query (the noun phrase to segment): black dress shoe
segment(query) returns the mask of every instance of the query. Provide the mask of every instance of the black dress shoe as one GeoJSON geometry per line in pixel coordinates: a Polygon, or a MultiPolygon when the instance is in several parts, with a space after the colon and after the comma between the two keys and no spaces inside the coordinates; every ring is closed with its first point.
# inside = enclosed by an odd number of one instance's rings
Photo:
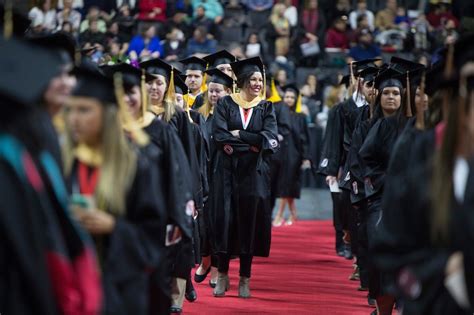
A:
{"type": "Polygon", "coordinates": [[[197,294],[195,290],[191,281],[189,279],[186,284],[186,288],[185,297],[189,302],[194,302],[197,298],[197,294]]]}
{"type": "Polygon", "coordinates": [[[171,306],[170,309],[170,313],[173,314],[180,314],[182,313],[182,309],[180,307],[176,306],[171,306]]]}
{"type": "Polygon", "coordinates": [[[348,260],[353,259],[353,257],[351,249],[349,245],[347,246],[346,247],[344,253],[344,258],[348,260]]]}
{"type": "Polygon", "coordinates": [[[210,280],[209,279],[209,284],[211,288],[215,288],[216,287],[216,283],[214,283],[210,280]]]}
{"type": "Polygon", "coordinates": [[[376,300],[372,298],[371,299],[368,295],[368,305],[374,307],[376,306],[376,300]]]}
{"type": "Polygon", "coordinates": [[[209,267],[205,273],[206,274],[200,275],[199,276],[196,272],[194,276],[194,280],[196,283],[200,283],[204,281],[209,273],[211,269],[211,266],[209,266],[209,267]]]}

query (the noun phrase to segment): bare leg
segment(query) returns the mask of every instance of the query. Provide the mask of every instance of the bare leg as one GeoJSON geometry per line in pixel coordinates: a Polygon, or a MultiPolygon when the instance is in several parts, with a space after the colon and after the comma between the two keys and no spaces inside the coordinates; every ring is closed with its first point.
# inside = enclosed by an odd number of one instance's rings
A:
{"type": "Polygon", "coordinates": [[[292,225],[296,220],[297,216],[296,212],[297,212],[295,204],[294,198],[287,198],[290,211],[290,216],[288,220],[287,221],[286,225],[292,225]]]}
{"type": "Polygon", "coordinates": [[[276,214],[272,224],[273,226],[278,227],[282,225],[283,223],[283,215],[286,205],[287,201],[286,198],[281,198],[279,208],[277,214],[276,214]]]}
{"type": "Polygon", "coordinates": [[[202,259],[201,263],[196,271],[196,274],[201,275],[205,274],[207,270],[208,270],[211,265],[211,256],[203,256],[202,259]]]}

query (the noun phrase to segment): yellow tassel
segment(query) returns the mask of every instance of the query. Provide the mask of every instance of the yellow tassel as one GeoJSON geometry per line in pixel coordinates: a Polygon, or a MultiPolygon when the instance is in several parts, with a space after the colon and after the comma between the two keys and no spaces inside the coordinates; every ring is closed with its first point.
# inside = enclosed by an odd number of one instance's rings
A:
{"type": "Polygon", "coordinates": [[[270,96],[267,100],[272,102],[275,103],[279,102],[282,100],[280,95],[279,94],[275,84],[275,82],[273,78],[271,80],[271,98],[270,96]]]}
{"type": "MultiPolygon", "coordinates": [[[[203,72],[203,76],[202,83],[200,89],[201,93],[205,93],[206,92],[208,87],[207,86],[207,73],[203,72]]],[[[206,72],[208,69],[209,64],[206,64],[206,72]]]]}
{"type": "Polygon", "coordinates": [[[407,70],[406,82],[407,80],[406,93],[407,97],[406,112],[406,117],[411,117],[413,116],[411,106],[411,93],[409,76],[409,72],[407,70]]]}
{"type": "Polygon", "coordinates": [[[266,76],[265,67],[263,67],[263,81],[262,98],[265,99],[266,99],[266,76]]]}
{"type": "Polygon", "coordinates": [[[6,40],[10,39],[13,33],[13,8],[12,1],[6,1],[4,8],[4,33],[3,35],[6,40]]]}
{"type": "Polygon", "coordinates": [[[297,113],[301,113],[302,111],[302,97],[300,93],[299,92],[296,104],[295,112],[297,113]]]}
{"type": "Polygon", "coordinates": [[[167,93],[165,99],[165,101],[170,102],[174,104],[175,102],[176,97],[175,93],[174,76],[174,68],[172,68],[170,76],[169,84],[167,93]]]}
{"type": "Polygon", "coordinates": [[[142,117],[145,117],[145,115],[148,110],[148,93],[145,80],[146,76],[145,75],[145,71],[146,70],[142,69],[141,82],[141,93],[142,97],[141,98],[142,108],[141,113],[142,111],[142,117]]]}
{"type": "MultiPolygon", "coordinates": [[[[421,130],[425,130],[424,111],[422,106],[418,106],[420,107],[417,107],[416,120],[416,125],[417,129],[421,130]]],[[[424,98],[425,90],[425,72],[423,72],[420,85],[420,94],[422,98],[424,98]]]]}
{"type": "Polygon", "coordinates": [[[136,121],[132,117],[127,106],[124,101],[125,93],[123,87],[123,81],[122,74],[118,72],[114,74],[114,83],[116,100],[119,106],[119,115],[122,125],[125,130],[129,132],[134,142],[140,146],[146,146],[149,142],[149,138],[147,134],[141,129],[136,121]]]}

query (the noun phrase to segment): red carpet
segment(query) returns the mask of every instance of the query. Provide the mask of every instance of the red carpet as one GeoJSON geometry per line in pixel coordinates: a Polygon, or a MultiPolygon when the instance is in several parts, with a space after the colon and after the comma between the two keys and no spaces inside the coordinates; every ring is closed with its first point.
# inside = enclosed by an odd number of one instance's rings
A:
{"type": "Polygon", "coordinates": [[[231,288],[223,298],[216,298],[212,296],[212,290],[208,284],[209,276],[204,283],[194,285],[198,294],[198,300],[193,303],[184,302],[183,314],[320,314],[361,314],[368,315],[374,309],[367,306],[366,292],[360,292],[356,290],[359,283],[355,281],[349,281],[348,277],[352,271],[352,262],[337,256],[334,249],[334,230],[330,221],[298,221],[294,226],[273,228],[271,253],[269,258],[255,258],[252,271],[251,286],[252,298],[248,300],[238,298],[238,261],[232,261],[229,273],[231,277],[231,288]]]}

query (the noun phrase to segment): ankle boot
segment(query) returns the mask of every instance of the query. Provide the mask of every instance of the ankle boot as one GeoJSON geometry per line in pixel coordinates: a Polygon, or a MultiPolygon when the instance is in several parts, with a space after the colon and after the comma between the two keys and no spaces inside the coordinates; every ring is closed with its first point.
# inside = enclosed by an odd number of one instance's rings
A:
{"type": "Polygon", "coordinates": [[[227,273],[224,273],[218,272],[217,282],[215,287],[213,293],[215,297],[220,297],[225,296],[225,292],[229,289],[230,285],[229,278],[227,273]]]}
{"type": "Polygon", "coordinates": [[[250,280],[250,278],[241,276],[240,278],[239,285],[239,297],[242,298],[249,298],[251,297],[249,284],[250,280]]]}

